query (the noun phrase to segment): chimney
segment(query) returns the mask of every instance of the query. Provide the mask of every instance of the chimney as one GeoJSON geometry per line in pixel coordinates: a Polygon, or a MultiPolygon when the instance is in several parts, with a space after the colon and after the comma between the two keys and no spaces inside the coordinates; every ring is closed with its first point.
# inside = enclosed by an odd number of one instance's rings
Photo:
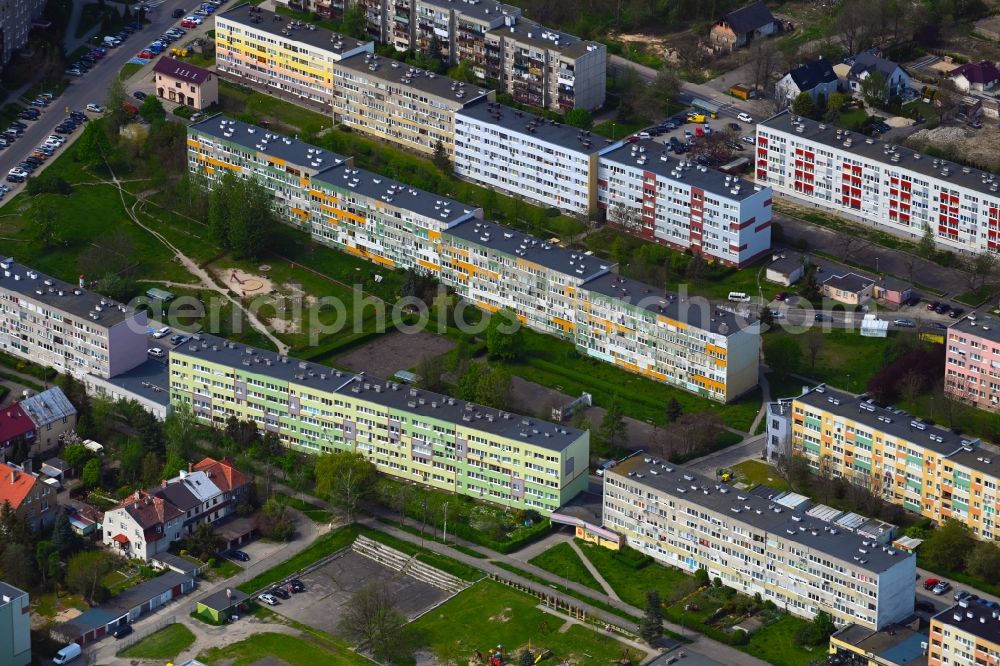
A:
{"type": "Polygon", "coordinates": [[[193,462],[189,462],[188,465],[188,473],[192,473],[193,471],[193,462]]]}
{"type": "Polygon", "coordinates": [[[135,501],[139,501],[140,497],[140,491],[137,490],[134,495],[134,497],[135,501]]]}
{"type": "Polygon", "coordinates": [[[11,483],[15,483],[17,479],[17,470],[15,469],[11,469],[11,483]]]}
{"type": "Polygon", "coordinates": [[[164,478],[161,482],[161,487],[163,488],[167,488],[168,484],[167,480],[165,479],[164,478]]]}

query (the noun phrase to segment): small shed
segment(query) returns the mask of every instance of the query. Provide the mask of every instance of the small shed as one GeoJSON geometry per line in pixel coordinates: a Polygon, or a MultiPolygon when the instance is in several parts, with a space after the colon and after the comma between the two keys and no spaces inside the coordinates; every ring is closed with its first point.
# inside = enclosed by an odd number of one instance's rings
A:
{"type": "Polygon", "coordinates": [[[773,255],[773,261],[765,268],[765,280],[785,286],[790,286],[800,280],[804,274],[806,263],[805,258],[798,252],[785,251],[781,253],[773,255]]]}
{"type": "Polygon", "coordinates": [[[208,596],[196,602],[196,613],[203,615],[219,623],[227,621],[236,613],[241,605],[249,599],[249,595],[235,588],[226,588],[208,596]]]}
{"type": "Polygon", "coordinates": [[[879,319],[874,315],[869,314],[864,317],[861,324],[860,335],[864,337],[879,337],[883,338],[887,337],[889,321],[879,319]]]}
{"type": "Polygon", "coordinates": [[[154,287],[147,290],[146,295],[149,299],[158,300],[164,303],[171,301],[177,296],[173,293],[166,290],[154,287]]]}

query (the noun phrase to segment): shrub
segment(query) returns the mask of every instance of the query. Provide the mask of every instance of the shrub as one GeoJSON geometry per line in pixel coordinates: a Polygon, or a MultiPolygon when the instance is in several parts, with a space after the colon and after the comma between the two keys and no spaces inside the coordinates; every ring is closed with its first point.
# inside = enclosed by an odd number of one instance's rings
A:
{"type": "Polygon", "coordinates": [[[34,195],[46,193],[68,195],[72,193],[72,187],[68,181],[61,177],[46,171],[36,177],[32,177],[27,180],[26,188],[29,195],[34,195]]]}

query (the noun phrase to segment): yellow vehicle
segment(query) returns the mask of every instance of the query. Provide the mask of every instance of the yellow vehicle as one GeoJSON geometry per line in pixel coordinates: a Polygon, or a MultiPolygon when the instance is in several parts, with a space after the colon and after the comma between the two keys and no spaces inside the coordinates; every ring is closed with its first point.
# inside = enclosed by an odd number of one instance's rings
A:
{"type": "Polygon", "coordinates": [[[189,47],[184,47],[182,48],[172,48],[170,52],[172,56],[179,57],[189,57],[192,53],[192,49],[189,47]]]}
{"type": "Polygon", "coordinates": [[[706,121],[706,117],[704,114],[694,113],[688,113],[687,118],[688,122],[695,123],[703,123],[706,121]]]}

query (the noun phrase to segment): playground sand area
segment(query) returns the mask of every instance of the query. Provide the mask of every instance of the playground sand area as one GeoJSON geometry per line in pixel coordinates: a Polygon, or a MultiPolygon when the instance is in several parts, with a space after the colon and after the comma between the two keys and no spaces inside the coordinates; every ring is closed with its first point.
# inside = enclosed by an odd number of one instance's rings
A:
{"type": "Polygon", "coordinates": [[[271,269],[269,265],[261,265],[257,274],[239,268],[229,267],[212,268],[216,278],[238,298],[245,299],[255,306],[257,315],[266,322],[275,333],[283,334],[302,332],[302,318],[306,316],[305,308],[317,300],[314,296],[306,294],[301,285],[294,282],[278,283],[265,274],[271,269]]]}

